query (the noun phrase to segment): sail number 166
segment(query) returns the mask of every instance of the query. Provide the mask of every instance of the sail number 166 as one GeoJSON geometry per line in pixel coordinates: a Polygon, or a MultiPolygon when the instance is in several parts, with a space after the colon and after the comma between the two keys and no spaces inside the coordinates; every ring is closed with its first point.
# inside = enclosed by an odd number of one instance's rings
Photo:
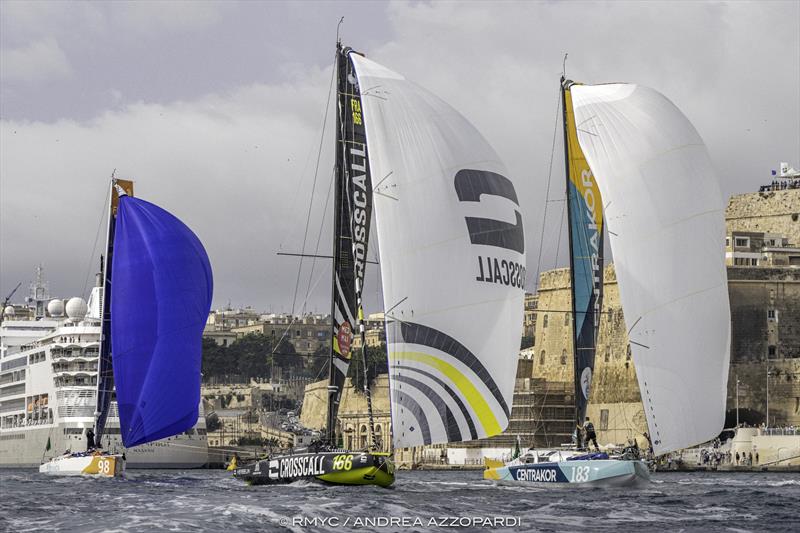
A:
{"type": "Polygon", "coordinates": [[[338,455],[333,458],[333,470],[342,470],[349,471],[352,467],[352,455],[338,455]]]}

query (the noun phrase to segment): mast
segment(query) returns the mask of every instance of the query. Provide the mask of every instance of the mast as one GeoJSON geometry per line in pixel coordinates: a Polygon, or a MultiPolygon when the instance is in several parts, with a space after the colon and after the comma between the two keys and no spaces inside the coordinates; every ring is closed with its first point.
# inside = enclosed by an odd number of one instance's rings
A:
{"type": "Polygon", "coordinates": [[[338,391],[336,383],[335,353],[334,349],[336,306],[336,282],[338,262],[338,253],[337,238],[340,233],[341,217],[339,210],[341,203],[341,184],[343,180],[344,168],[342,120],[342,111],[340,103],[340,96],[343,84],[342,53],[341,43],[337,38],[335,67],[337,71],[336,143],[335,164],[334,208],[333,241],[333,257],[331,283],[331,310],[330,315],[333,332],[329,354],[329,372],[328,395],[326,423],[325,433],[327,442],[331,445],[335,445],[335,427],[338,397],[338,391]]]}
{"type": "Polygon", "coordinates": [[[111,282],[112,271],[111,267],[113,255],[117,208],[120,193],[133,195],[133,182],[126,180],[118,180],[112,176],[109,194],[110,201],[108,211],[107,234],[105,253],[101,261],[101,268],[103,284],[103,289],[101,297],[101,334],[98,367],[97,396],[94,433],[95,437],[95,446],[100,447],[111,402],[114,388],[111,337],[111,297],[112,293],[111,282]]]}
{"type": "Polygon", "coordinates": [[[575,325],[577,321],[574,281],[574,274],[573,233],[572,222],[573,216],[570,198],[570,163],[568,129],[568,117],[566,97],[566,80],[563,74],[560,80],[562,107],[565,163],[565,192],[567,205],[568,229],[571,288],[571,321],[574,358],[574,383],[575,391],[574,420],[580,448],[582,444],[578,427],[582,425],[580,410],[578,406],[579,383],[578,368],[578,345],[575,325]]]}

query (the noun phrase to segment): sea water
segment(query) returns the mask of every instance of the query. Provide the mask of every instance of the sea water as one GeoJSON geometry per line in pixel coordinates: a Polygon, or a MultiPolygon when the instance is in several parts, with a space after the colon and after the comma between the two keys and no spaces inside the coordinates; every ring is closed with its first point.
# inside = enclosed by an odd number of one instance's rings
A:
{"type": "Polygon", "coordinates": [[[634,489],[581,488],[558,486],[539,487],[523,483],[505,484],[483,480],[481,471],[398,471],[394,488],[328,486],[306,482],[273,486],[247,486],[221,470],[170,471],[129,470],[124,479],[48,477],[32,470],[0,470],[0,531],[149,532],[173,531],[202,532],[277,531],[606,531],[800,531],[800,475],[785,473],[654,473],[650,486],[634,489]]]}

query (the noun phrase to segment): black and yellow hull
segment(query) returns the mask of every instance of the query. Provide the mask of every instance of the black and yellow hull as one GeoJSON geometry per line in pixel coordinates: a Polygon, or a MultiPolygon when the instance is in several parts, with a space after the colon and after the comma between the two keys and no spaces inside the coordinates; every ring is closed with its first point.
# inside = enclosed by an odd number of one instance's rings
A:
{"type": "Polygon", "coordinates": [[[377,452],[354,452],[343,450],[290,454],[273,457],[238,467],[233,471],[235,477],[253,485],[285,483],[304,480],[339,485],[375,485],[389,488],[394,482],[394,465],[390,454],[377,452]]]}

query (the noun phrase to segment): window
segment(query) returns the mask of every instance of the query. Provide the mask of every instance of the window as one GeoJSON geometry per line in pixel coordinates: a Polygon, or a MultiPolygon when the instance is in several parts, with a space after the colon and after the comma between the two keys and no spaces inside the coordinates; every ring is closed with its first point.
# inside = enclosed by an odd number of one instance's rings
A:
{"type": "Polygon", "coordinates": [[[545,363],[546,355],[544,350],[542,350],[540,356],[540,365],[544,365],[545,363]]]}
{"type": "Polygon", "coordinates": [[[601,409],[600,414],[599,430],[608,430],[608,423],[609,413],[608,409],[601,409]]]}
{"type": "Polygon", "coordinates": [[[768,348],[768,357],[772,358],[776,356],[776,346],[774,345],[769,345],[768,348]]]}
{"type": "Polygon", "coordinates": [[[570,323],[570,315],[569,313],[565,313],[564,322],[564,326],[568,326],[570,323]]]}
{"type": "Polygon", "coordinates": [[[611,358],[611,351],[610,346],[607,346],[605,351],[604,360],[606,363],[610,362],[611,358]]]}
{"type": "Polygon", "coordinates": [[[747,237],[736,237],[735,240],[735,247],[749,247],[749,238],[747,237]]]}
{"type": "Polygon", "coordinates": [[[774,309],[769,309],[768,312],[768,319],[771,320],[776,320],[777,318],[777,311],[774,309]]]}
{"type": "Polygon", "coordinates": [[[630,361],[631,359],[631,348],[630,343],[627,347],[626,357],[626,361],[630,361]]]}
{"type": "Polygon", "coordinates": [[[548,325],[548,316],[546,313],[543,318],[543,329],[546,329],[548,325]]]}
{"type": "Polygon", "coordinates": [[[726,237],[725,242],[726,247],[729,247],[730,245],[730,237],[726,237]]]}
{"type": "Polygon", "coordinates": [[[296,330],[296,337],[300,337],[301,335],[301,334],[300,330],[296,330]]]}
{"type": "Polygon", "coordinates": [[[560,361],[562,365],[566,365],[567,361],[567,354],[566,349],[563,349],[562,352],[560,361]]]}

